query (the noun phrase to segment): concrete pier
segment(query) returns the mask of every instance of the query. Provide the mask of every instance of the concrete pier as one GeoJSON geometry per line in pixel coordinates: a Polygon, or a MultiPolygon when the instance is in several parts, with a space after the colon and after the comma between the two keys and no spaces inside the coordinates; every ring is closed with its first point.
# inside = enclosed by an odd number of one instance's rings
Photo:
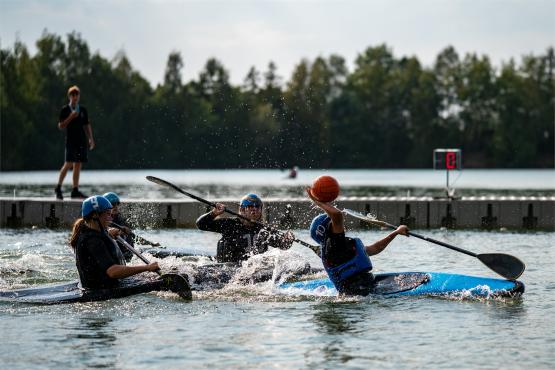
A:
{"type": "MultiPolygon", "coordinates": [[[[413,229],[441,228],[466,229],[522,229],[555,231],[555,197],[464,197],[452,200],[427,197],[352,197],[338,199],[337,204],[338,208],[347,208],[364,213],[371,213],[379,219],[394,224],[406,224],[413,229]]],[[[0,198],[0,227],[5,228],[30,227],[67,228],[80,216],[81,201],[75,200],[58,201],[52,198],[0,198]]],[[[134,225],[142,227],[167,228],[181,227],[186,228],[194,227],[195,220],[211,208],[204,204],[190,199],[154,200],[136,200],[124,199],[121,209],[134,225]]],[[[306,228],[313,217],[320,213],[304,198],[287,199],[267,198],[265,202],[264,214],[265,220],[280,228],[306,228]]],[[[227,204],[231,209],[236,210],[237,199],[212,199],[211,201],[227,204]]],[[[369,227],[366,224],[347,218],[349,227],[369,227]]]]}

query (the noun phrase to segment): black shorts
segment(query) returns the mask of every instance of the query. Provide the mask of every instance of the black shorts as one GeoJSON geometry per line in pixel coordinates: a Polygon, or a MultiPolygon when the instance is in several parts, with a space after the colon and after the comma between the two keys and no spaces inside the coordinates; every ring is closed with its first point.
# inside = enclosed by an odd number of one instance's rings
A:
{"type": "Polygon", "coordinates": [[[66,146],[65,151],[65,162],[83,162],[83,163],[88,161],[87,152],[87,147],[85,146],[66,146]]]}

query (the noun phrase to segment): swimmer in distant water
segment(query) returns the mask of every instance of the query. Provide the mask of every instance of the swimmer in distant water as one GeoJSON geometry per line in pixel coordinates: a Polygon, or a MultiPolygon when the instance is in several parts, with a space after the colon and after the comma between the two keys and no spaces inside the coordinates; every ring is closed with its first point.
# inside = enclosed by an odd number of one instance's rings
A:
{"type": "Polygon", "coordinates": [[[291,168],[289,173],[287,178],[294,179],[297,177],[299,168],[296,166],[295,166],[291,168]]]}

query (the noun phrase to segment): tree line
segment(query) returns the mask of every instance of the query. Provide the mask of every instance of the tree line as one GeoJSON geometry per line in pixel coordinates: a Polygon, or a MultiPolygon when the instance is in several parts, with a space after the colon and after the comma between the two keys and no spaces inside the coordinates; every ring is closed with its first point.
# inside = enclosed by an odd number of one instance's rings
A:
{"type": "Polygon", "coordinates": [[[554,80],[555,58],[553,47],[547,48],[544,54],[522,56],[520,62],[510,60],[494,67],[487,56],[469,53],[461,57],[451,45],[440,51],[432,67],[424,67],[416,57],[396,57],[387,45],[370,46],[358,55],[351,71],[343,57],[336,55],[300,60],[287,82],[279,75],[277,65],[271,61],[264,72],[252,67],[239,87],[230,84],[229,73],[220,61],[210,58],[196,79],[186,83],[181,79],[185,61],[177,50],[168,56],[163,83],[154,87],[136,70],[122,50],[111,61],[92,51],[76,31],[64,37],[45,31],[37,42],[35,55],[31,55],[23,43],[16,41],[11,48],[1,49],[0,98],[1,171],[56,169],[63,163],[64,134],[57,129],[59,110],[68,101],[65,93],[70,85],[77,84],[82,90],[81,104],[88,109],[97,145],[86,168],[110,169],[157,168],[282,168],[296,165],[302,168],[431,168],[433,148],[460,148],[463,152],[463,165],[468,168],[554,168],[554,80]]]}

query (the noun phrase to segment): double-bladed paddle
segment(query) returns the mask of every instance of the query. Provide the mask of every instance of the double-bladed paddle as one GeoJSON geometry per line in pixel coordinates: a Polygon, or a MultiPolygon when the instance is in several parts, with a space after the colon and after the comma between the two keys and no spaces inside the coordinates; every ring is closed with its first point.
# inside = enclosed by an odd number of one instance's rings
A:
{"type": "MultiPolygon", "coordinates": [[[[166,246],[162,246],[160,243],[148,241],[148,240],[131,232],[130,235],[143,244],[148,244],[152,246],[157,247],[164,250],[161,251],[155,248],[149,249],[144,249],[140,252],[147,252],[157,258],[164,258],[169,256],[184,257],[193,257],[200,256],[212,258],[214,256],[196,253],[192,253],[175,251],[167,251],[166,246]]],[[[125,232],[125,228],[122,226],[112,221],[110,226],[112,226],[124,232],[125,232]]]]}
{"type": "MultiPolygon", "coordinates": [[[[181,193],[198,201],[216,208],[216,204],[190,193],[167,181],[153,176],[146,176],[146,179],[156,184],[169,187],[181,193]]],[[[272,227],[259,221],[253,220],[225,207],[224,211],[230,214],[238,217],[245,220],[263,227],[271,232],[278,234],[283,236],[283,232],[272,227]]],[[[305,242],[302,240],[296,238],[292,240],[300,244],[309,248],[318,255],[320,255],[320,246],[315,246],[305,242]]]]}
{"type": "MultiPolygon", "coordinates": [[[[150,241],[142,237],[137,235],[132,232],[128,233],[141,244],[149,245],[162,248],[166,248],[162,246],[161,247],[160,243],[150,241]]],[[[113,226],[118,229],[126,233],[125,229],[127,229],[123,226],[111,221],[111,226],[113,226]]]]}
{"type": "MultiPolygon", "coordinates": [[[[519,259],[511,255],[500,253],[493,253],[477,254],[461,248],[409,231],[408,235],[436,244],[479,259],[486,266],[498,274],[510,280],[514,280],[521,276],[525,269],[525,264],[519,259]]],[[[392,229],[397,229],[397,226],[385,222],[349,209],[344,209],[343,212],[348,215],[377,226],[386,227],[392,229]]]]}
{"type": "MultiPolygon", "coordinates": [[[[171,291],[178,294],[182,298],[186,300],[192,300],[192,295],[190,286],[187,280],[184,276],[177,274],[170,273],[168,274],[162,274],[159,268],[158,270],[155,271],[164,281],[168,287],[171,291]]],[[[150,263],[147,259],[132,246],[124,240],[121,236],[117,236],[116,239],[129,250],[139,258],[146,264],[150,263]]]]}

